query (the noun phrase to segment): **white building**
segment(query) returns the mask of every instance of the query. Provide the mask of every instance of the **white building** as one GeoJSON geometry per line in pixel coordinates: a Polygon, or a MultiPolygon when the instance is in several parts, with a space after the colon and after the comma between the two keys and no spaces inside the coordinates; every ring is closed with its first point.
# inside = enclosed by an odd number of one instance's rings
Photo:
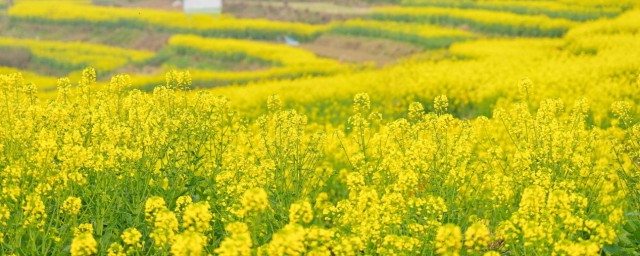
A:
{"type": "Polygon", "coordinates": [[[183,4],[184,12],[188,14],[220,14],[222,11],[222,0],[183,0],[183,4]]]}

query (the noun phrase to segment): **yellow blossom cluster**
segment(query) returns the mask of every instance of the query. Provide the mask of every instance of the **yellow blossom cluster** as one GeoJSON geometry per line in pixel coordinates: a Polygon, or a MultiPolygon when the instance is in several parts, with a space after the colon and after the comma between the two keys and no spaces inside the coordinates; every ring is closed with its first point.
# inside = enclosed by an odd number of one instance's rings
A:
{"type": "Polygon", "coordinates": [[[98,244],[93,235],[93,228],[92,224],[82,224],[74,229],[74,237],[71,243],[71,247],[70,248],[72,256],[84,256],[95,255],[98,251],[98,244]]]}
{"type": "Polygon", "coordinates": [[[250,232],[248,228],[247,224],[240,222],[236,222],[226,225],[225,230],[231,234],[220,243],[220,247],[215,249],[215,253],[222,256],[247,256],[252,255],[252,240],[250,232]]]}
{"type": "Polygon", "coordinates": [[[82,204],[82,203],[81,199],[76,197],[70,196],[63,203],[60,209],[60,213],[71,215],[69,216],[74,216],[78,214],[81,208],[82,204]]]}
{"type": "Polygon", "coordinates": [[[452,224],[447,224],[440,227],[438,230],[436,237],[436,253],[440,255],[455,256],[460,255],[459,251],[462,247],[462,235],[460,227],[452,224]]]}

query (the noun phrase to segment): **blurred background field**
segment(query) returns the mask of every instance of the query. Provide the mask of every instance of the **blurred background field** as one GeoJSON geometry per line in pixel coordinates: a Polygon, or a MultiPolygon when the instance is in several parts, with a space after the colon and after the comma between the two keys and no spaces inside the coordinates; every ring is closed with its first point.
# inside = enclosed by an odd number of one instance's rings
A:
{"type": "MultiPolygon", "coordinates": [[[[584,1],[563,0],[555,1],[388,0],[312,1],[224,1],[221,15],[186,15],[180,1],[162,0],[41,1],[19,0],[9,2],[4,0],[0,20],[0,47],[5,53],[0,58],[0,66],[27,71],[37,76],[78,78],[79,70],[88,65],[98,69],[98,81],[104,82],[117,73],[135,74],[132,87],[149,91],[163,83],[165,73],[171,69],[191,70],[195,89],[216,88],[222,93],[257,94],[264,88],[280,91],[286,83],[296,83],[295,89],[309,90],[303,84],[365,77],[372,82],[344,86],[324,87],[322,93],[308,95],[315,102],[332,99],[343,92],[346,103],[350,95],[359,89],[401,85],[388,109],[403,109],[410,100],[398,102],[397,97],[426,99],[445,91],[458,103],[462,115],[490,114],[490,106],[511,93],[506,87],[523,74],[545,77],[542,87],[552,85],[553,90],[541,90],[539,97],[560,88],[590,95],[601,95],[603,90],[625,94],[624,90],[612,87],[612,78],[633,81],[638,51],[629,51],[637,42],[637,11],[633,0],[611,2],[594,0],[584,1]],[[535,55],[538,45],[544,45],[545,60],[535,55]],[[612,34],[625,45],[604,42],[612,34]],[[447,66],[447,75],[441,79],[436,71],[447,66]],[[469,66],[477,66],[474,74],[466,74],[469,66]],[[576,66],[567,63],[583,66],[582,72],[575,73],[576,66]],[[575,82],[585,85],[576,89],[575,82]],[[489,73],[493,81],[488,84],[489,73]],[[517,57],[519,64],[512,63],[517,57]],[[588,65],[595,62],[601,66],[588,65]]],[[[40,84],[44,91],[51,89],[55,84],[40,84]]],[[[598,114],[593,121],[600,123],[607,119],[598,114]]],[[[389,93],[380,88],[383,102],[389,93]]],[[[606,103],[613,100],[607,97],[596,97],[606,103]]]]}

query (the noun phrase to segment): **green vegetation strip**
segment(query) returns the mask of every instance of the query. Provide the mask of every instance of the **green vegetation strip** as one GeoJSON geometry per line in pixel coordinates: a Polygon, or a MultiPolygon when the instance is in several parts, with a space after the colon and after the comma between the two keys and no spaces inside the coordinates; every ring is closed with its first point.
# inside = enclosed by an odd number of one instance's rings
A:
{"type": "Polygon", "coordinates": [[[351,20],[343,23],[332,28],[331,32],[339,34],[358,36],[362,36],[387,39],[409,43],[417,45],[427,49],[440,48],[449,46],[454,42],[467,40],[473,38],[473,34],[463,30],[433,26],[424,24],[404,23],[389,21],[355,20],[351,20]]]}
{"type": "Polygon", "coordinates": [[[451,26],[467,26],[472,30],[488,34],[499,35],[537,37],[559,37],[563,35],[577,23],[566,19],[555,19],[544,16],[520,15],[506,12],[452,8],[428,7],[380,7],[373,10],[372,18],[378,20],[389,20],[405,22],[418,22],[451,26]]]}

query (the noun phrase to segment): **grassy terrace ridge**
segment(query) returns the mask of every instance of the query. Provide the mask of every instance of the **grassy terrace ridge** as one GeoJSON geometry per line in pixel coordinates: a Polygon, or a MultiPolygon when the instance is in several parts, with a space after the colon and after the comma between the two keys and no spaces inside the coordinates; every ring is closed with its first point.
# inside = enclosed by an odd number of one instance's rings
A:
{"type": "Polygon", "coordinates": [[[44,41],[29,39],[20,39],[4,37],[0,37],[0,47],[10,51],[10,49],[27,49],[36,62],[40,62],[53,68],[69,71],[80,69],[84,66],[93,66],[105,72],[110,72],[128,63],[143,62],[151,57],[155,53],[148,51],[140,51],[87,43],[79,42],[44,41]],[[74,55],[78,57],[69,59],[62,56],[74,55]]]}
{"type": "Polygon", "coordinates": [[[551,18],[541,15],[520,15],[508,12],[481,10],[454,8],[432,7],[405,7],[392,6],[388,7],[376,7],[370,17],[379,20],[390,20],[406,22],[418,22],[449,26],[467,26],[472,30],[486,34],[495,35],[539,37],[560,37],[578,23],[564,19],[557,19],[551,18]]]}

